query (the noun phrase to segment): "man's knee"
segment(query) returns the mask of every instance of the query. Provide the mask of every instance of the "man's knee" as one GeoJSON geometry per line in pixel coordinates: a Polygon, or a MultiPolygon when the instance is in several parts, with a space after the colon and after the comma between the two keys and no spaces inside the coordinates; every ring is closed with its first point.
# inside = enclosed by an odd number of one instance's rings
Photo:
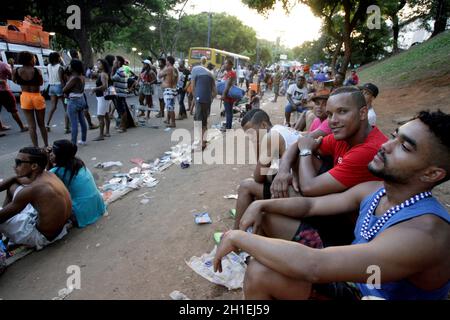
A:
{"type": "Polygon", "coordinates": [[[251,258],[246,270],[244,281],[244,293],[246,292],[263,289],[266,281],[270,278],[270,274],[274,272],[253,258],[251,258]]]}
{"type": "Polygon", "coordinates": [[[238,189],[238,193],[243,194],[241,193],[245,193],[247,194],[251,193],[252,187],[254,186],[255,182],[252,178],[247,178],[249,179],[242,180],[240,184],[238,189]]]}

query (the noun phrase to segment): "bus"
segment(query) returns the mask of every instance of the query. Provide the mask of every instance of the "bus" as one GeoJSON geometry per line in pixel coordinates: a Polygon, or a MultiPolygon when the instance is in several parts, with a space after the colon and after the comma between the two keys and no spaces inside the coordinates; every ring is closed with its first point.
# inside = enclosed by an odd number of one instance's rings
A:
{"type": "Polygon", "coordinates": [[[224,62],[226,58],[230,58],[234,60],[234,66],[237,68],[238,65],[242,65],[247,64],[250,60],[250,58],[246,56],[233,53],[217,49],[204,47],[191,47],[189,50],[188,64],[193,66],[200,64],[201,57],[204,56],[207,58],[207,63],[213,64],[216,68],[220,68],[220,67],[224,62]]]}

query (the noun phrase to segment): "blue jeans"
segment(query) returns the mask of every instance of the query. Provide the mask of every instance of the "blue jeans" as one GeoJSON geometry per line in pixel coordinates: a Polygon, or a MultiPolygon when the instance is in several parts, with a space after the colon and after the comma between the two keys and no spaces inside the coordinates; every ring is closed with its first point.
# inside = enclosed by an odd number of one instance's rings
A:
{"type": "Polygon", "coordinates": [[[225,114],[226,118],[226,129],[230,129],[232,128],[233,110],[233,103],[224,101],[225,114]]]}
{"type": "Polygon", "coordinates": [[[185,91],[181,91],[179,94],[179,115],[187,115],[186,110],[184,102],[186,94],[186,92],[185,91]]]}
{"type": "Polygon", "coordinates": [[[87,126],[84,115],[84,111],[86,108],[86,103],[84,97],[80,98],[72,98],[68,99],[67,109],[69,117],[71,124],[71,140],[73,144],[77,145],[78,127],[78,123],[80,123],[81,129],[81,140],[86,143],[87,135],[87,126]]]}

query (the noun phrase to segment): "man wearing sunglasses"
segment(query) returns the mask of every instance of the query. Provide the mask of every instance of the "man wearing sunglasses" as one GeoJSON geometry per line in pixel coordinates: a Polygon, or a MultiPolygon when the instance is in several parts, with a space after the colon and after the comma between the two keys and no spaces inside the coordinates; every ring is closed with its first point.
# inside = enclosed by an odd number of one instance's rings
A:
{"type": "Polygon", "coordinates": [[[48,160],[46,151],[36,147],[27,147],[20,150],[15,160],[14,168],[16,175],[0,183],[0,192],[7,191],[3,207],[0,211],[0,232],[9,239],[9,245],[25,245],[39,250],[51,243],[62,238],[67,234],[66,225],[71,214],[71,201],[69,193],[63,183],[53,174],[45,171],[48,160]]]}

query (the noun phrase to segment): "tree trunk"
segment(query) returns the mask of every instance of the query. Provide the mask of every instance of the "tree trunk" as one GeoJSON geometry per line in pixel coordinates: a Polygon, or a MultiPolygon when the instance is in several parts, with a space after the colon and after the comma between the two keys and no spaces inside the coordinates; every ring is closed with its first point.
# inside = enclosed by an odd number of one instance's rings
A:
{"type": "Polygon", "coordinates": [[[352,50],[351,45],[351,39],[352,38],[348,37],[349,38],[344,40],[344,45],[345,47],[343,60],[340,72],[346,75],[349,63],[351,59],[352,50]]]}
{"type": "Polygon", "coordinates": [[[333,55],[331,64],[332,76],[334,77],[336,72],[335,68],[338,56],[339,56],[342,46],[343,42],[344,41],[340,40],[335,50],[333,55]]]}
{"type": "Polygon", "coordinates": [[[438,0],[437,3],[436,14],[434,18],[435,18],[434,29],[432,34],[431,37],[433,37],[442,32],[445,31],[448,17],[448,0],[438,0]]]}
{"type": "Polygon", "coordinates": [[[393,15],[395,16],[392,16],[393,24],[393,28],[392,26],[393,32],[393,53],[398,53],[399,50],[398,45],[398,40],[400,28],[399,25],[399,20],[397,15],[393,15]]]}

